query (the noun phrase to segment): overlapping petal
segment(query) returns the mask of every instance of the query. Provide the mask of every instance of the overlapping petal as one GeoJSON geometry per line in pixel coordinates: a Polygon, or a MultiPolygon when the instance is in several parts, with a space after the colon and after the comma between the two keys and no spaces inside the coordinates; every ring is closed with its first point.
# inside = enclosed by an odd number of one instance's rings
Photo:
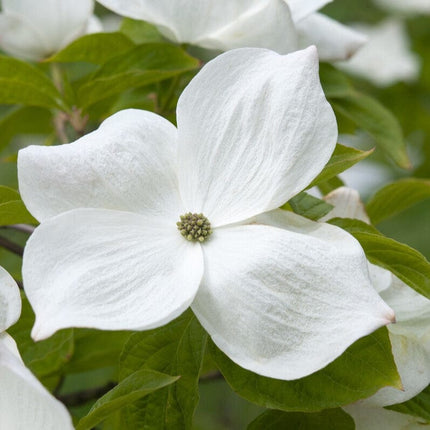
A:
{"type": "Polygon", "coordinates": [[[392,12],[400,12],[408,14],[430,14],[430,0],[374,0],[375,3],[385,9],[392,12]]]}
{"type": "Polygon", "coordinates": [[[286,0],[291,11],[294,21],[297,22],[310,15],[320,9],[324,6],[333,0],[286,0]]]}
{"type": "Polygon", "coordinates": [[[135,213],[97,209],[76,209],[50,219],[37,228],[27,243],[24,256],[23,279],[27,295],[36,315],[36,321],[31,335],[37,340],[51,336],[56,330],[66,327],[91,327],[108,330],[126,329],[141,330],[161,326],[178,316],[190,305],[197,291],[203,271],[203,264],[200,244],[186,242],[177,230],[175,223],[153,218],[147,218],[135,213]]]}
{"type": "Polygon", "coordinates": [[[0,334],[7,329],[17,321],[21,312],[21,300],[19,290],[17,284],[7,271],[0,267],[0,334]]]}
{"type": "Polygon", "coordinates": [[[362,250],[357,242],[349,235],[336,227],[312,222],[293,214],[282,211],[276,211],[256,218],[250,225],[226,227],[215,230],[213,237],[203,248],[205,260],[205,271],[201,286],[192,307],[197,316],[216,344],[233,360],[241,366],[262,375],[283,379],[295,379],[308,375],[330,363],[357,339],[390,322],[393,318],[393,313],[374,290],[366,276],[366,261],[362,250]]]}
{"type": "Polygon", "coordinates": [[[0,378],[1,382],[0,389],[0,428],[6,430],[59,430],[73,430],[71,419],[65,407],[51,395],[25,366],[20,357],[15,343],[11,337],[4,333],[0,337],[0,378]]]}
{"type": "Polygon", "coordinates": [[[36,7],[34,0],[2,0],[3,11],[0,22],[1,46],[8,52],[26,59],[35,60],[45,57],[55,52],[77,37],[85,33],[94,5],[93,0],[81,0],[77,2],[72,0],[39,0],[36,7]]]}
{"type": "Polygon", "coordinates": [[[236,222],[280,206],[308,185],[325,165],[334,149],[337,137],[336,120],[321,88],[318,75],[318,58],[314,47],[284,56],[262,49],[244,49],[228,52],[207,64],[182,93],[177,107],[179,183],[181,195],[185,205],[189,210],[204,213],[215,226],[236,222]]]}
{"type": "Polygon", "coordinates": [[[299,46],[303,48],[313,44],[317,47],[319,56],[321,60],[330,61],[344,60],[350,58],[360,48],[364,45],[367,39],[364,35],[324,15],[318,13],[314,13],[295,24],[299,35],[299,46]]]}
{"type": "Polygon", "coordinates": [[[181,208],[176,175],[176,129],[172,124],[163,118],[150,112],[134,110],[126,110],[117,113],[103,122],[99,129],[83,137],[72,144],[52,147],[31,146],[19,152],[18,161],[19,184],[21,195],[28,209],[40,221],[71,209],[87,207],[133,211],[172,218],[175,222],[181,208]]]}

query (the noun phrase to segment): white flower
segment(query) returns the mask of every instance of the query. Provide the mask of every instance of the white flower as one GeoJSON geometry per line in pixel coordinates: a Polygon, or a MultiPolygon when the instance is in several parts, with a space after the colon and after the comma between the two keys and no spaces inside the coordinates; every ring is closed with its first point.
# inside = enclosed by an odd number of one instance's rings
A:
{"type": "Polygon", "coordinates": [[[425,14],[430,14],[430,0],[374,0],[375,4],[389,11],[410,14],[420,13],[425,14]]]}
{"type": "Polygon", "coordinates": [[[357,29],[368,36],[368,41],[349,61],[338,63],[336,65],[346,71],[368,80],[378,86],[388,86],[400,81],[410,82],[418,78],[420,70],[420,61],[419,56],[411,51],[409,38],[403,22],[397,19],[388,19],[375,26],[371,26],[360,24],[356,26],[357,29]]]}
{"type": "MultiPolygon", "coordinates": [[[[374,395],[369,398],[344,408],[354,417],[357,430],[406,429],[423,428],[422,423],[415,426],[407,426],[420,420],[418,419],[383,409],[384,406],[405,402],[421,392],[430,382],[430,301],[416,292],[388,271],[369,263],[374,286],[386,303],[395,310],[397,323],[389,326],[389,333],[393,354],[403,385],[403,391],[390,387],[383,388],[374,395]]],[[[336,207],[323,219],[337,217],[354,218],[370,223],[358,193],[354,190],[342,186],[326,196],[325,200],[336,207]]]]}
{"type": "Polygon", "coordinates": [[[357,339],[393,320],[393,313],[372,289],[362,249],[350,235],[332,226],[310,222],[292,213],[274,210],[308,185],[324,167],[336,145],[337,133],[336,120],[319,84],[317,52],[314,47],[285,56],[254,47],[229,51],[207,64],[185,89],[177,105],[177,129],[165,119],[148,111],[124,110],[107,119],[98,130],[71,144],[54,147],[31,146],[19,152],[18,162],[20,189],[27,207],[41,223],[26,245],[23,267],[24,287],[37,316],[32,336],[36,339],[46,338],[59,329],[70,326],[141,330],[162,326],[182,313],[189,305],[217,345],[237,364],[263,375],[284,379],[300,378],[327,365],[357,339]],[[187,213],[201,214],[201,231],[188,232],[186,224],[192,217],[187,213]]]}
{"type": "Polygon", "coordinates": [[[332,0],[169,0],[98,0],[101,4],[121,15],[155,24],[164,36],[178,43],[188,43],[206,48],[226,51],[237,47],[259,47],[268,48],[283,54],[312,45],[316,45],[322,60],[336,60],[348,58],[365,42],[365,38],[360,34],[323,15],[315,12],[332,0]]]}
{"type": "Polygon", "coordinates": [[[33,61],[41,60],[55,53],[75,39],[85,34],[100,31],[101,27],[98,21],[92,14],[95,0],[2,0],[2,12],[0,16],[0,48],[15,57],[33,61]]]}
{"type": "Polygon", "coordinates": [[[69,430],[73,429],[71,419],[65,407],[51,395],[25,366],[20,356],[15,342],[5,331],[18,320],[21,310],[21,301],[18,286],[8,273],[0,266],[0,395],[0,428],[6,430],[69,430]]]}

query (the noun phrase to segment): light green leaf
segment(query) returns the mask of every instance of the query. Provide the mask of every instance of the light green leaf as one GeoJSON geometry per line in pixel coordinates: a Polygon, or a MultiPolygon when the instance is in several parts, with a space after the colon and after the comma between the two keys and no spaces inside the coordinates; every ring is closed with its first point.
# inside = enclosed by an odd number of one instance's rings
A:
{"type": "Polygon", "coordinates": [[[163,42],[163,38],[155,26],[141,20],[136,20],[129,18],[124,18],[121,25],[120,31],[123,33],[136,44],[153,43],[163,42]]]}
{"type": "Polygon", "coordinates": [[[350,93],[333,96],[328,98],[336,114],[343,116],[353,121],[358,127],[367,132],[373,137],[378,147],[399,166],[408,169],[412,167],[406,151],[406,145],[403,137],[403,133],[399,123],[392,113],[375,99],[369,96],[365,95],[351,89],[350,93]]]}
{"type": "Polygon", "coordinates": [[[288,411],[317,412],[323,409],[334,408],[368,397],[384,386],[394,386],[401,389],[401,382],[394,361],[391,350],[391,346],[386,328],[382,328],[359,340],[347,349],[344,354],[323,369],[311,375],[301,379],[290,381],[285,381],[264,377],[253,373],[240,367],[232,361],[210,341],[209,346],[212,357],[232,389],[247,400],[267,408],[288,411]]]}
{"type": "Polygon", "coordinates": [[[198,381],[203,361],[207,338],[206,334],[192,313],[188,311],[179,318],[164,327],[136,334],[131,337],[125,347],[120,360],[120,379],[127,377],[134,371],[141,368],[149,368],[171,374],[181,375],[181,379],[175,384],[164,390],[160,390],[134,406],[127,409],[125,416],[127,424],[126,428],[172,429],[191,429],[193,415],[199,399],[198,390],[198,381]]]}
{"type": "Polygon", "coordinates": [[[132,374],[121,382],[115,387],[97,401],[86,416],[80,420],[76,430],[89,430],[107,418],[111,414],[128,405],[152,393],[177,381],[179,377],[170,376],[165,374],[146,369],[142,369],[132,374]]]}
{"type": "Polygon", "coordinates": [[[30,338],[30,333],[34,323],[34,315],[30,305],[27,299],[23,298],[21,316],[17,323],[8,330],[9,334],[13,336],[19,347],[24,363],[40,378],[45,377],[53,374],[57,372],[66,364],[73,354],[74,349],[73,336],[73,329],[61,330],[48,339],[39,342],[35,342],[30,338]]]}
{"type": "Polygon", "coordinates": [[[0,56],[0,104],[20,104],[24,105],[63,109],[64,105],[61,99],[61,96],[54,85],[46,75],[34,66],[14,58],[0,56]]]}
{"type": "Polygon", "coordinates": [[[355,425],[353,419],[340,408],[326,410],[316,413],[288,412],[273,410],[266,411],[258,417],[248,426],[248,430],[324,430],[355,430],[355,425]]]}
{"type": "Polygon", "coordinates": [[[406,245],[384,236],[375,228],[361,221],[351,219],[335,218],[328,222],[342,228],[347,231],[359,241],[366,254],[367,259],[372,263],[382,267],[390,271],[408,285],[424,296],[430,299],[430,264],[423,255],[414,249],[406,245]]]}
{"type": "Polygon", "coordinates": [[[97,64],[103,64],[109,60],[131,49],[135,46],[131,40],[123,34],[118,32],[110,33],[95,33],[86,35],[76,40],[50,58],[45,61],[52,62],[85,62],[97,64]]]}
{"type": "Polygon", "coordinates": [[[0,186],[0,226],[23,223],[37,224],[37,222],[28,211],[22,201],[18,192],[8,187],[0,186]]]}
{"type": "Polygon", "coordinates": [[[320,183],[325,182],[351,167],[358,162],[364,159],[373,153],[373,149],[366,151],[362,151],[349,147],[337,144],[335,149],[329,161],[321,172],[307,188],[310,188],[320,183]]]}
{"type": "Polygon", "coordinates": [[[366,210],[373,224],[377,224],[426,199],[430,198],[430,179],[409,178],[402,179],[387,185],[380,189],[376,193],[370,200],[366,206],[366,210]]]}
{"type": "Polygon", "coordinates": [[[295,213],[315,221],[319,220],[321,218],[332,210],[333,206],[329,204],[324,201],[304,192],[302,192],[289,200],[289,204],[295,213]]]}
{"type": "Polygon", "coordinates": [[[385,408],[396,411],[402,413],[415,416],[423,419],[430,422],[430,386],[429,386],[419,394],[410,400],[400,404],[392,405],[385,408]]]}
{"type": "Polygon", "coordinates": [[[173,77],[194,69],[199,66],[199,61],[193,58],[187,54],[179,47],[167,44],[148,44],[141,45],[109,61],[86,80],[77,93],[80,100],[80,106],[87,107],[99,101],[111,96],[133,88],[141,87],[173,77]]]}

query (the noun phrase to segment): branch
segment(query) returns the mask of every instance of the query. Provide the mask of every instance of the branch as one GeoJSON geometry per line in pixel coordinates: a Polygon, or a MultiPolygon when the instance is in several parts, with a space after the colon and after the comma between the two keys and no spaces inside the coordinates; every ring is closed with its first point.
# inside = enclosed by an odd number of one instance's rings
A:
{"type": "Polygon", "coordinates": [[[224,378],[220,371],[212,371],[200,377],[199,381],[204,383],[205,382],[209,382],[217,380],[223,380],[224,378]]]}
{"type": "Polygon", "coordinates": [[[17,244],[8,240],[8,239],[1,236],[0,237],[0,246],[21,257],[23,256],[24,248],[17,244]]]}
{"type": "Polygon", "coordinates": [[[15,230],[29,234],[31,234],[34,232],[35,228],[34,226],[27,224],[15,224],[11,225],[4,226],[2,227],[15,230]]]}
{"type": "Polygon", "coordinates": [[[103,386],[72,393],[59,395],[56,396],[58,400],[59,400],[67,406],[77,406],[82,405],[86,403],[91,400],[98,399],[116,386],[116,383],[110,382],[103,386]]]}

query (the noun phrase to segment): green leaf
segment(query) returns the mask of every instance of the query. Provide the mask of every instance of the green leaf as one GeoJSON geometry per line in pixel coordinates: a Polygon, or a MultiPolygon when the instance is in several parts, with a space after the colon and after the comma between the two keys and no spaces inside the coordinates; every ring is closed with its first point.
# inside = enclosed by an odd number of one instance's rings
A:
{"type": "Polygon", "coordinates": [[[109,60],[133,48],[134,44],[130,39],[123,34],[118,32],[110,33],[95,33],[86,35],[76,40],[50,58],[45,61],[52,62],[85,62],[97,64],[103,64],[109,60]]]}
{"type": "Polygon", "coordinates": [[[17,224],[22,223],[37,224],[37,222],[28,211],[22,201],[18,192],[8,187],[0,186],[0,226],[5,225],[17,224]]]}
{"type": "Polygon", "coordinates": [[[377,224],[426,199],[430,198],[430,179],[406,178],[387,185],[381,189],[372,197],[366,206],[366,210],[373,224],[377,224]]]}
{"type": "Polygon", "coordinates": [[[406,245],[384,236],[375,228],[361,221],[351,219],[339,218],[334,218],[328,222],[342,228],[347,231],[359,241],[366,254],[367,259],[372,263],[382,267],[390,271],[408,285],[424,296],[430,299],[430,264],[423,255],[414,249],[406,245]]]}
{"type": "Polygon", "coordinates": [[[363,151],[357,150],[357,149],[337,144],[335,149],[329,161],[321,172],[307,188],[310,188],[322,182],[326,182],[342,172],[353,166],[353,165],[369,156],[375,150],[363,151]]]}
{"type": "Polygon", "coordinates": [[[392,410],[402,413],[415,416],[423,419],[430,422],[430,386],[429,386],[419,394],[413,398],[403,403],[389,406],[385,408],[392,410]]]}
{"type": "Polygon", "coordinates": [[[411,169],[411,164],[406,151],[406,145],[403,137],[403,133],[399,123],[392,113],[375,99],[369,96],[365,95],[353,90],[349,92],[338,95],[333,95],[329,100],[336,114],[343,116],[353,121],[357,126],[370,134],[375,140],[377,146],[398,165],[403,168],[411,169]]]}
{"type": "Polygon", "coordinates": [[[209,344],[211,354],[218,367],[233,390],[246,399],[263,407],[288,411],[316,412],[325,409],[339,407],[370,396],[384,386],[393,386],[401,389],[401,382],[394,361],[391,350],[391,346],[386,328],[381,328],[370,335],[360,339],[347,349],[344,354],[320,371],[301,379],[290,381],[285,381],[264,377],[253,373],[240,367],[232,361],[211,342],[209,344]]]}
{"type": "Polygon", "coordinates": [[[153,43],[163,42],[163,38],[156,27],[157,26],[152,25],[147,22],[140,20],[136,20],[129,18],[124,18],[121,25],[120,31],[123,33],[136,44],[153,43]]]}
{"type": "Polygon", "coordinates": [[[15,136],[21,134],[49,134],[53,129],[52,118],[52,114],[48,109],[37,107],[20,107],[14,109],[0,120],[0,150],[6,147],[15,136]]]}
{"type": "Polygon", "coordinates": [[[80,420],[76,430],[89,430],[107,418],[111,414],[120,409],[146,396],[155,391],[174,383],[180,377],[174,377],[150,370],[144,369],[132,374],[121,382],[115,387],[97,401],[86,416],[80,420]]]}
{"type": "Polygon", "coordinates": [[[87,371],[104,367],[114,366],[118,366],[118,359],[123,349],[124,345],[130,336],[131,332],[121,331],[114,332],[85,329],[75,329],[74,332],[75,345],[74,350],[74,355],[65,367],[65,372],[70,373],[75,373],[87,371]]]}
{"type": "Polygon", "coordinates": [[[23,297],[21,316],[17,323],[8,330],[8,331],[14,338],[18,345],[24,362],[39,378],[48,376],[57,372],[68,362],[74,351],[73,334],[73,329],[61,330],[48,339],[39,342],[35,342],[30,338],[30,333],[34,323],[34,315],[30,305],[27,299],[23,297]]]}
{"type": "Polygon", "coordinates": [[[319,191],[324,195],[326,195],[332,191],[340,187],[344,186],[344,184],[342,180],[337,176],[334,177],[326,181],[319,183],[318,186],[319,191]]]}
{"type": "Polygon", "coordinates": [[[165,373],[181,375],[181,379],[175,384],[150,396],[127,410],[125,416],[127,424],[126,428],[177,429],[191,429],[192,419],[199,399],[198,390],[198,381],[203,361],[207,338],[206,334],[192,313],[188,311],[179,318],[167,325],[158,329],[142,332],[131,336],[123,351],[120,361],[120,379],[127,377],[136,369],[145,368],[154,369],[165,373]]]}
{"type": "Polygon", "coordinates": [[[355,425],[353,419],[341,409],[330,409],[316,413],[288,412],[273,410],[266,411],[258,417],[248,426],[248,430],[299,430],[355,430],[355,425]]]}
{"type": "Polygon", "coordinates": [[[346,75],[334,67],[328,64],[322,63],[320,65],[320,78],[324,91],[327,98],[333,98],[337,97],[348,96],[349,92],[354,89],[350,81],[346,75]]]}
{"type": "Polygon", "coordinates": [[[99,101],[111,96],[133,88],[137,88],[173,77],[194,69],[199,66],[199,61],[193,58],[186,53],[179,47],[167,44],[148,44],[138,46],[131,50],[110,60],[97,71],[82,85],[78,91],[78,97],[80,100],[80,106],[87,107],[99,101]]]}
{"type": "Polygon", "coordinates": [[[304,192],[302,192],[289,200],[289,204],[295,213],[308,218],[312,220],[317,221],[332,210],[333,206],[329,204],[324,201],[317,198],[304,192]]]}
{"type": "Polygon", "coordinates": [[[62,109],[64,106],[59,93],[48,77],[36,67],[14,58],[0,56],[0,104],[18,104],[62,109]]]}

